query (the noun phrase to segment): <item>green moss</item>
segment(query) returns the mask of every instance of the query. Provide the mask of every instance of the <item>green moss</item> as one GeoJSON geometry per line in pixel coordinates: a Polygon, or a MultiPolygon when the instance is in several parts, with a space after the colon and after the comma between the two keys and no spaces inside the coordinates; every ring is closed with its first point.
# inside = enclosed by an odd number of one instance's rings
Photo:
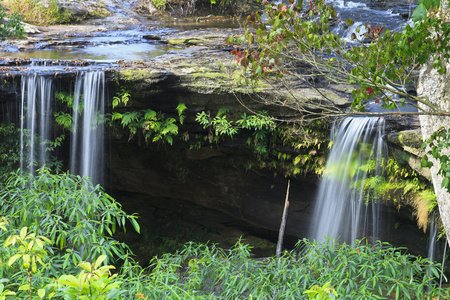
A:
{"type": "Polygon", "coordinates": [[[172,37],[167,40],[168,43],[176,46],[203,45],[211,45],[216,43],[217,39],[217,37],[172,37]]]}
{"type": "Polygon", "coordinates": [[[420,132],[418,131],[404,131],[399,133],[398,138],[399,142],[404,146],[406,147],[410,147],[418,149],[420,149],[422,144],[422,136],[420,132]]]}
{"type": "Polygon", "coordinates": [[[124,69],[115,74],[117,74],[118,78],[116,79],[127,81],[134,81],[145,80],[147,81],[157,77],[157,73],[155,71],[147,69],[124,69]]]}

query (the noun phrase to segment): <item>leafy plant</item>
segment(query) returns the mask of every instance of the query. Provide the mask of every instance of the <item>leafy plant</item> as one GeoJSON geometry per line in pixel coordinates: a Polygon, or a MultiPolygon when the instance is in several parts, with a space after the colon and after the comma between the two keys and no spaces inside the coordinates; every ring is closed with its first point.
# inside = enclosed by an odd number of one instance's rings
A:
{"type": "Polygon", "coordinates": [[[21,38],[24,36],[24,30],[21,21],[22,21],[21,17],[17,14],[15,13],[10,16],[9,20],[5,20],[6,16],[6,14],[3,6],[0,6],[0,22],[4,25],[0,27],[0,38],[3,39],[10,37],[14,37],[21,38]]]}
{"type": "Polygon", "coordinates": [[[33,24],[44,25],[59,24],[72,22],[73,18],[72,14],[68,11],[61,11],[59,8],[59,4],[58,0],[49,0],[47,8],[44,4],[37,0],[12,0],[5,2],[5,6],[10,11],[16,15],[22,16],[24,20],[33,24]]]}
{"type": "Polygon", "coordinates": [[[225,250],[213,245],[205,245],[189,243],[182,252],[153,259],[147,272],[135,266],[129,267],[123,275],[133,279],[125,283],[125,289],[140,299],[160,299],[165,298],[178,299],[304,299],[306,294],[312,299],[396,299],[426,299],[434,297],[445,297],[449,292],[445,289],[440,289],[432,278],[439,277],[439,267],[426,259],[406,254],[404,248],[396,248],[386,243],[367,244],[366,241],[357,241],[354,245],[340,244],[331,240],[319,244],[302,239],[298,244],[302,248],[284,253],[279,259],[270,257],[260,260],[251,258],[250,247],[239,240],[231,250],[225,250]]]}
{"type": "Polygon", "coordinates": [[[67,267],[71,261],[94,260],[101,255],[106,254],[111,261],[116,257],[121,257],[125,252],[126,246],[115,241],[112,236],[115,232],[117,225],[125,228],[125,221],[129,219],[135,230],[140,231],[135,215],[127,215],[121,209],[120,204],[102,190],[100,186],[93,186],[88,179],[66,173],[55,175],[50,173],[48,169],[40,168],[36,176],[13,173],[3,187],[0,196],[2,203],[0,214],[9,216],[15,220],[11,223],[18,228],[25,226],[36,228],[37,234],[48,237],[58,248],[63,259],[62,268],[67,267]]]}
{"type": "MultiPolygon", "coordinates": [[[[430,155],[440,163],[438,173],[443,176],[443,180],[441,186],[449,192],[450,192],[450,162],[449,155],[443,150],[450,148],[450,128],[445,128],[441,127],[440,129],[433,133],[427,141],[422,144],[422,148],[425,149],[429,146],[428,154],[430,155]]],[[[430,167],[434,164],[428,160],[428,155],[423,155],[422,166],[425,167],[430,167]]]]}
{"type": "Polygon", "coordinates": [[[57,290],[60,291],[56,294],[62,295],[64,299],[71,300],[85,299],[96,300],[121,299],[119,296],[125,292],[121,288],[121,281],[117,278],[117,274],[111,274],[110,270],[115,268],[109,265],[101,266],[106,259],[106,255],[100,255],[94,263],[84,262],[80,262],[79,265],[83,270],[76,276],[72,275],[63,275],[57,279],[58,286],[57,290]]]}
{"type": "MultiPolygon", "coordinates": [[[[37,272],[37,265],[39,264],[44,267],[46,267],[44,261],[48,256],[47,252],[45,249],[46,245],[52,243],[49,239],[43,236],[38,236],[34,233],[28,233],[28,227],[23,227],[20,231],[20,235],[12,235],[7,238],[3,247],[13,246],[18,245],[14,252],[16,253],[8,260],[8,266],[13,265],[16,261],[21,260],[21,267],[26,270],[28,278],[28,283],[20,286],[18,290],[24,290],[28,291],[28,299],[33,300],[33,291],[32,278],[33,274],[37,272]]],[[[46,294],[44,289],[39,289],[38,292],[40,299],[46,294]]]]}
{"type": "MultiPolygon", "coordinates": [[[[113,124],[117,121],[119,121],[123,128],[127,128],[129,131],[129,141],[137,134],[138,130],[142,132],[146,143],[153,142],[163,141],[172,145],[174,136],[178,135],[178,125],[176,124],[177,120],[174,118],[166,118],[164,113],[155,111],[151,109],[136,111],[129,111],[121,113],[116,111],[106,117],[113,124]]],[[[116,110],[119,106],[123,107],[127,106],[131,96],[127,91],[123,90],[113,98],[112,108],[116,110]]],[[[185,112],[187,108],[182,102],[176,108],[178,115],[180,124],[182,125],[186,117],[185,112]]]]}
{"type": "Polygon", "coordinates": [[[309,299],[316,300],[329,300],[327,299],[335,300],[338,295],[335,290],[331,287],[329,282],[327,283],[321,287],[317,285],[312,286],[310,289],[305,291],[306,292],[303,293],[308,295],[309,299]]]}
{"type": "MultiPolygon", "coordinates": [[[[224,138],[233,138],[237,136],[240,138],[245,138],[245,143],[253,152],[256,156],[257,162],[255,164],[262,168],[272,168],[279,171],[282,170],[285,175],[293,174],[294,175],[301,174],[305,175],[312,172],[320,175],[323,170],[325,162],[322,151],[326,149],[321,145],[325,143],[327,138],[325,132],[326,126],[326,122],[317,121],[301,128],[294,126],[290,127],[286,126],[280,127],[268,114],[265,110],[253,115],[247,115],[246,113],[232,112],[227,108],[221,108],[214,117],[203,111],[197,114],[196,121],[205,128],[209,130],[208,137],[209,144],[213,142],[218,143],[224,138]],[[283,146],[295,148],[294,152],[287,153],[280,150],[283,146]]],[[[246,166],[249,168],[255,166],[251,163],[246,166]]],[[[201,147],[201,144],[196,143],[194,147],[201,147]]]]}
{"type": "Polygon", "coordinates": [[[161,10],[165,9],[167,2],[167,0],[151,0],[153,5],[159,10],[161,10]]]}

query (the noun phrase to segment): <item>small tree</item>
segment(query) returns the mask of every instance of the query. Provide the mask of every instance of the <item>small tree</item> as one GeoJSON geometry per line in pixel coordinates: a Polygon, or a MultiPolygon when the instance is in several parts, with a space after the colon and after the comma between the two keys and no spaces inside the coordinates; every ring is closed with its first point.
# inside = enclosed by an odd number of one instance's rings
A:
{"type": "MultiPolygon", "coordinates": [[[[344,39],[332,32],[332,28],[340,21],[334,8],[323,0],[310,1],[308,7],[304,7],[301,0],[288,6],[283,4],[276,5],[264,0],[263,4],[267,21],[263,21],[260,13],[255,13],[247,18],[247,31],[242,36],[230,36],[227,41],[237,47],[232,52],[237,58],[237,62],[242,68],[241,79],[243,83],[254,87],[264,82],[273,86],[288,96],[259,99],[265,103],[288,107],[301,113],[300,124],[313,120],[332,117],[356,115],[376,116],[397,115],[419,115],[424,117],[439,116],[448,123],[449,111],[435,99],[429,98],[431,93],[418,95],[407,93],[408,84],[414,84],[421,66],[427,65],[427,76],[432,70],[439,76],[446,74],[450,52],[450,26],[447,3],[442,4],[437,0],[419,0],[418,6],[413,14],[414,26],[407,25],[402,32],[387,31],[384,26],[372,27],[369,23],[351,35],[355,45],[349,47],[344,39]],[[352,87],[349,99],[350,109],[344,108],[328,92],[340,85],[346,85],[352,87]],[[310,101],[301,98],[295,91],[299,85],[315,89],[327,101],[310,101]],[[373,101],[389,111],[377,112],[366,112],[366,106],[373,101]],[[417,112],[403,112],[397,109],[408,104],[417,106],[417,112]]],[[[450,135],[445,129],[439,128],[435,134],[427,133],[428,153],[434,157],[436,167],[433,172],[443,175],[439,185],[445,190],[444,197],[450,192],[450,160],[446,152],[442,152],[450,143],[450,135]]],[[[446,231],[450,234],[450,207],[441,201],[439,205],[441,214],[448,215],[447,221],[443,220],[446,231]]],[[[429,167],[434,164],[426,159],[423,165],[429,167]]],[[[438,78],[434,82],[443,82],[447,78],[438,78]]],[[[346,25],[352,25],[353,21],[348,19],[346,25]]]]}

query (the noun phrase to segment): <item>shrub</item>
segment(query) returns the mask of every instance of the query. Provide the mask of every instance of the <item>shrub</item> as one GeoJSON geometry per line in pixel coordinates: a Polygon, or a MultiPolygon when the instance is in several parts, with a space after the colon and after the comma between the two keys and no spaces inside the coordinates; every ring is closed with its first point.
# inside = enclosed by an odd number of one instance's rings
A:
{"type": "Polygon", "coordinates": [[[24,21],[34,24],[41,25],[46,25],[57,24],[70,23],[73,19],[71,13],[67,11],[63,11],[59,10],[58,0],[50,0],[48,5],[44,5],[38,0],[7,0],[4,4],[7,9],[12,13],[23,17],[24,21]]]}

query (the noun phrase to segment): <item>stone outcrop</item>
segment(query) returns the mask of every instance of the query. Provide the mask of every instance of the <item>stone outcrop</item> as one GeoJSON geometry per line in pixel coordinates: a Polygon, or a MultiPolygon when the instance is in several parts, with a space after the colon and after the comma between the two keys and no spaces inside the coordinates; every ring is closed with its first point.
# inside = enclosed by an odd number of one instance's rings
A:
{"type": "MultiPolygon", "coordinates": [[[[450,75],[448,72],[441,76],[433,66],[432,58],[430,61],[421,68],[417,92],[419,96],[425,97],[440,110],[450,112],[450,75]]],[[[447,236],[447,240],[450,241],[450,195],[447,190],[441,187],[443,179],[443,177],[437,174],[440,163],[429,156],[429,160],[434,163],[431,169],[431,174],[434,188],[437,198],[441,218],[447,236]]],[[[436,116],[420,116],[421,128],[424,140],[428,139],[432,133],[436,131],[441,127],[450,128],[450,117],[436,116]]],[[[445,21],[450,20],[450,11],[448,2],[443,1],[437,16],[445,21]]],[[[430,108],[423,105],[420,107],[425,111],[430,111],[430,108]]],[[[449,149],[444,149],[442,154],[450,154],[449,149]]],[[[446,68],[450,70],[450,63],[447,63],[446,68]]]]}
{"type": "Polygon", "coordinates": [[[422,158],[426,151],[421,148],[423,140],[422,136],[422,132],[418,129],[413,129],[411,130],[406,130],[398,132],[390,133],[385,136],[385,140],[393,147],[390,147],[390,154],[396,159],[399,164],[403,165],[407,165],[413,170],[426,179],[431,182],[432,180],[429,168],[423,168],[421,165],[422,158]]]}

